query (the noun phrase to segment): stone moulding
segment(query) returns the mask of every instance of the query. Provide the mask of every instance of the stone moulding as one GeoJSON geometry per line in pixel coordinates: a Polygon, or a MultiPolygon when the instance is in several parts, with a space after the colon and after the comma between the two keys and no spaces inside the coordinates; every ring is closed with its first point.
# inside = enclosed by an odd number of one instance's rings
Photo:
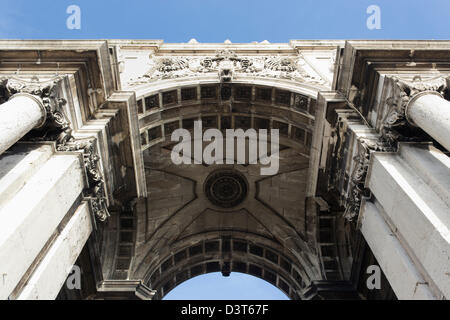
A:
{"type": "Polygon", "coordinates": [[[419,138],[415,135],[408,136],[403,133],[414,128],[416,126],[407,119],[407,110],[408,106],[417,96],[428,92],[443,96],[445,91],[448,87],[448,78],[444,76],[439,76],[424,80],[419,76],[414,76],[411,81],[394,76],[389,78],[393,87],[393,94],[385,101],[388,107],[388,111],[382,123],[380,130],[380,137],[376,139],[358,138],[358,151],[354,159],[355,164],[352,172],[348,197],[346,203],[346,209],[343,216],[349,221],[352,221],[359,216],[362,199],[370,197],[370,191],[365,186],[365,182],[367,174],[369,168],[370,156],[372,152],[396,152],[400,141],[419,141],[419,138]]]}
{"type": "Polygon", "coordinates": [[[134,86],[160,80],[206,75],[213,73],[217,74],[221,82],[228,82],[232,81],[235,75],[284,79],[321,85],[327,83],[320,76],[312,72],[308,72],[305,67],[307,63],[301,56],[240,56],[236,52],[229,50],[217,50],[215,56],[204,56],[180,57],[174,56],[156,57],[150,56],[150,69],[142,76],[136,79],[132,79],[127,85],[134,86]]]}
{"type": "Polygon", "coordinates": [[[75,139],[72,137],[71,139],[63,144],[57,144],[56,150],[62,152],[82,152],[84,163],[84,167],[88,180],[88,187],[83,192],[84,198],[90,201],[93,213],[99,221],[106,221],[110,215],[107,206],[106,196],[103,177],[99,165],[100,158],[96,149],[96,138],[75,139]]]}
{"type": "Polygon", "coordinates": [[[370,198],[371,196],[370,190],[366,186],[366,179],[369,167],[371,154],[373,152],[393,152],[395,149],[390,145],[383,141],[382,136],[377,140],[365,138],[358,138],[357,146],[358,150],[356,155],[353,159],[355,164],[352,171],[349,191],[349,195],[346,202],[346,208],[343,217],[349,221],[354,221],[359,215],[361,204],[363,198],[370,198]]]}
{"type": "Polygon", "coordinates": [[[63,77],[57,76],[42,82],[36,77],[27,80],[14,76],[0,79],[0,94],[6,101],[15,95],[20,94],[27,94],[36,99],[42,102],[45,109],[46,117],[45,122],[30,135],[24,139],[34,141],[54,141],[56,144],[56,150],[60,152],[81,152],[83,156],[85,173],[88,179],[88,186],[83,192],[84,199],[90,200],[93,213],[99,221],[105,221],[109,216],[107,206],[104,182],[99,165],[100,158],[96,149],[96,141],[95,137],[83,139],[75,139],[72,134],[72,128],[63,108],[66,103],[65,99],[60,98],[58,93],[63,77]]]}

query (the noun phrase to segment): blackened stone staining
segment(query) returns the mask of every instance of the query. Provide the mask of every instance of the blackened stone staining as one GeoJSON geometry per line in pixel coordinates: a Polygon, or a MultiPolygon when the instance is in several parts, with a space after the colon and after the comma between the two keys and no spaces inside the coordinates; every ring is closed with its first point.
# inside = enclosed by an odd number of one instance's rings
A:
{"type": "Polygon", "coordinates": [[[285,105],[285,106],[289,106],[290,104],[291,95],[289,91],[276,90],[275,99],[276,104],[285,105]]]}
{"type": "Polygon", "coordinates": [[[160,95],[156,94],[145,98],[145,104],[146,110],[149,110],[155,108],[159,108],[159,96],[160,95]]]}
{"type": "Polygon", "coordinates": [[[210,242],[206,242],[205,245],[205,252],[215,252],[219,250],[219,242],[217,241],[212,241],[210,242]]]}
{"type": "Polygon", "coordinates": [[[256,90],[256,99],[259,100],[270,102],[272,99],[272,88],[261,88],[257,87],[256,90]]]}
{"type": "Polygon", "coordinates": [[[189,250],[189,256],[191,256],[191,257],[196,255],[204,253],[203,252],[203,250],[201,245],[197,245],[197,246],[190,247],[189,250]]]}
{"type": "Polygon", "coordinates": [[[161,126],[157,126],[157,127],[152,128],[148,130],[149,141],[150,140],[151,141],[162,137],[162,133],[161,126]]]}
{"type": "Polygon", "coordinates": [[[177,91],[175,90],[172,91],[163,93],[162,95],[163,99],[163,106],[166,106],[175,104],[178,102],[177,99],[177,91]]]}
{"type": "Polygon", "coordinates": [[[232,125],[231,116],[222,116],[221,119],[221,129],[224,130],[228,129],[232,129],[232,125]]]}
{"type": "Polygon", "coordinates": [[[250,253],[254,254],[261,257],[263,256],[263,248],[259,246],[251,245],[250,246],[250,253]]]}
{"type": "Polygon", "coordinates": [[[138,100],[137,101],[138,113],[140,114],[144,113],[143,107],[143,103],[142,99],[138,100]]]}
{"type": "Polygon", "coordinates": [[[141,139],[141,145],[144,146],[148,144],[147,139],[145,132],[140,135],[141,139]]]}
{"type": "Polygon", "coordinates": [[[272,124],[273,129],[277,129],[279,130],[279,134],[282,135],[287,136],[288,134],[289,127],[288,124],[281,122],[277,121],[273,121],[273,126],[272,124]]]}
{"type": "Polygon", "coordinates": [[[189,119],[183,119],[182,122],[182,126],[184,129],[191,130],[194,128],[194,122],[199,119],[195,118],[191,118],[189,119]]]}
{"type": "Polygon", "coordinates": [[[201,98],[204,99],[213,99],[217,98],[217,87],[215,86],[203,86],[205,87],[201,87],[201,98]]]}
{"type": "Polygon", "coordinates": [[[224,100],[228,100],[230,99],[232,94],[232,90],[230,86],[228,85],[223,85],[221,89],[221,99],[224,100]]]}
{"type": "Polygon", "coordinates": [[[312,133],[308,131],[306,133],[306,145],[307,147],[311,147],[312,143],[312,133]]]}
{"type": "Polygon", "coordinates": [[[256,118],[255,117],[254,122],[255,129],[269,129],[270,127],[270,120],[268,119],[260,118],[256,118]]]}
{"type": "Polygon", "coordinates": [[[247,243],[238,241],[233,241],[233,249],[236,251],[246,252],[247,250],[247,243]]]}
{"type": "Polygon", "coordinates": [[[292,136],[294,139],[302,143],[306,142],[305,141],[305,130],[302,129],[297,127],[293,127],[292,130],[293,131],[292,136]]]}
{"type": "Polygon", "coordinates": [[[178,121],[174,121],[169,123],[164,124],[165,130],[165,135],[171,135],[173,131],[179,128],[179,123],[178,121]]]}
{"type": "Polygon", "coordinates": [[[235,87],[235,99],[238,100],[247,101],[251,99],[252,92],[252,88],[248,86],[237,86],[239,87],[235,87]]]}
{"type": "Polygon", "coordinates": [[[203,129],[213,128],[217,128],[217,116],[204,116],[206,117],[202,117],[202,125],[203,129]]]}
{"type": "Polygon", "coordinates": [[[317,101],[313,99],[311,99],[309,107],[309,113],[314,116],[315,116],[316,111],[316,107],[317,101]]]}
{"type": "Polygon", "coordinates": [[[234,262],[233,265],[233,269],[231,270],[238,272],[246,273],[247,271],[247,267],[246,263],[240,262],[234,262]]]}
{"type": "Polygon", "coordinates": [[[181,100],[183,101],[196,100],[197,98],[197,88],[193,87],[194,88],[189,88],[181,89],[181,100]]]}
{"type": "Polygon", "coordinates": [[[251,264],[250,263],[249,270],[249,274],[259,277],[263,276],[262,275],[262,269],[259,267],[255,265],[251,264]]]}
{"type": "Polygon", "coordinates": [[[251,127],[251,118],[242,116],[236,116],[235,119],[235,128],[238,129],[247,129],[251,127]]]}
{"type": "Polygon", "coordinates": [[[219,207],[226,208],[232,208],[242,203],[246,198],[248,191],[248,184],[246,178],[238,172],[234,170],[217,170],[210,174],[205,181],[204,188],[205,193],[210,202],[219,207]]]}

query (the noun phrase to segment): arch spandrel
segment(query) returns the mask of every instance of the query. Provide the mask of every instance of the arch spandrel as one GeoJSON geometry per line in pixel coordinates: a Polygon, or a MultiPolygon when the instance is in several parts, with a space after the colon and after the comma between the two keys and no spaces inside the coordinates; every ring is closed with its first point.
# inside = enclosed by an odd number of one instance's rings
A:
{"type": "MultiPolygon", "coordinates": [[[[314,281],[323,279],[315,235],[315,210],[308,207],[306,194],[315,121],[316,98],[319,91],[331,89],[332,74],[323,73],[324,67],[312,64],[313,59],[291,49],[284,52],[265,54],[235,52],[231,50],[221,50],[197,54],[188,53],[129,51],[121,49],[123,61],[121,77],[122,89],[136,92],[140,133],[146,180],[147,198],[136,212],[133,235],[134,249],[126,268],[112,274],[113,278],[143,279],[148,286],[159,291],[161,298],[176,285],[198,274],[219,271],[224,273],[236,271],[255,275],[276,285],[292,298],[305,298],[307,289],[314,281]],[[240,164],[224,164],[174,165],[169,157],[175,142],[170,142],[172,131],[182,128],[193,134],[193,121],[201,121],[204,129],[217,128],[225,135],[226,129],[278,129],[280,133],[280,165],[278,173],[273,176],[259,176],[260,165],[240,164]],[[219,207],[205,192],[206,179],[213,173],[220,170],[231,171],[243,176],[248,188],[245,199],[230,207],[219,207]],[[205,244],[219,240],[220,250],[207,251],[205,244]],[[246,251],[234,250],[233,243],[245,243],[246,251]],[[231,242],[231,251],[222,252],[222,242],[231,242]],[[203,251],[192,256],[189,252],[200,246],[203,251]],[[260,248],[252,254],[250,247],[260,248]],[[276,264],[271,253],[278,257],[276,264]],[[262,256],[257,254],[262,249],[262,256]]],[[[315,55],[325,61],[333,65],[334,49],[315,55]]],[[[217,189],[233,194],[225,186],[218,184],[217,189]]],[[[219,181],[228,181],[229,177],[218,177],[219,181]]]]}

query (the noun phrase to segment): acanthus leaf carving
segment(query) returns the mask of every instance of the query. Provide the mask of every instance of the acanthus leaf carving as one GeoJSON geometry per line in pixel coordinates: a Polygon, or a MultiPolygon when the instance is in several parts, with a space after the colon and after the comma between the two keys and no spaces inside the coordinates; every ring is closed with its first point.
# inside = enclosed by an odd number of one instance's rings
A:
{"type": "Polygon", "coordinates": [[[100,158],[96,149],[96,139],[92,137],[83,139],[75,139],[73,135],[69,120],[65,114],[63,107],[66,103],[65,99],[59,98],[59,87],[63,78],[58,76],[46,81],[41,82],[36,76],[28,80],[14,76],[0,79],[0,94],[4,95],[6,100],[12,97],[16,94],[23,93],[29,94],[39,99],[42,103],[46,112],[46,121],[43,127],[30,133],[26,138],[31,141],[54,141],[56,144],[56,150],[60,152],[80,152],[83,156],[84,167],[88,181],[88,186],[83,192],[84,197],[90,201],[94,215],[100,221],[104,221],[110,216],[107,207],[105,187],[104,182],[99,164],[100,158]]]}
{"type": "Polygon", "coordinates": [[[7,100],[16,94],[23,93],[27,93],[41,100],[44,107],[46,115],[46,120],[41,129],[45,133],[33,137],[33,140],[55,140],[59,143],[62,143],[71,136],[70,122],[64,112],[63,107],[66,103],[65,99],[59,97],[58,92],[59,86],[63,78],[59,76],[53,78],[45,81],[41,81],[35,76],[28,80],[20,78],[16,76],[11,76],[0,82],[4,92],[5,100],[7,100]],[[56,131],[56,138],[54,136],[56,131]]]}
{"type": "Polygon", "coordinates": [[[306,62],[302,57],[294,56],[239,56],[236,52],[229,50],[217,50],[215,56],[205,57],[199,57],[195,56],[187,57],[170,56],[162,57],[152,57],[150,61],[150,68],[143,76],[136,79],[132,79],[129,83],[131,86],[159,80],[179,78],[193,76],[199,76],[216,72],[221,82],[230,82],[235,74],[255,76],[291,80],[299,82],[305,82],[322,85],[326,82],[320,76],[307,71],[305,68],[306,62]]]}
{"type": "Polygon", "coordinates": [[[398,141],[413,141],[417,137],[404,135],[404,132],[415,126],[408,122],[406,113],[408,105],[413,98],[418,94],[423,92],[430,91],[443,95],[444,91],[448,88],[448,79],[443,76],[439,76],[424,80],[421,76],[417,75],[412,78],[412,80],[404,79],[395,76],[390,78],[393,88],[393,94],[386,101],[388,108],[387,113],[383,120],[380,132],[385,143],[386,143],[394,147],[398,141]]]}

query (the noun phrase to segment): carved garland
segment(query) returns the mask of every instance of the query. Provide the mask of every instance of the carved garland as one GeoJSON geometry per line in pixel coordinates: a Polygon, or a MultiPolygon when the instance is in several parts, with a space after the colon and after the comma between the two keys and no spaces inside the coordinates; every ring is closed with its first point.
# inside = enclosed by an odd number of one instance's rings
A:
{"type": "Polygon", "coordinates": [[[326,82],[319,76],[310,74],[304,68],[306,61],[299,57],[284,57],[276,56],[254,57],[240,57],[234,51],[226,50],[218,50],[214,57],[170,57],[156,58],[150,62],[153,64],[146,74],[139,78],[130,81],[129,85],[135,85],[163,79],[170,79],[190,76],[201,75],[206,73],[217,72],[221,82],[230,82],[235,74],[239,73],[244,74],[251,74],[256,76],[295,80],[296,81],[323,84],[326,82]]]}
{"type": "Polygon", "coordinates": [[[64,112],[63,107],[67,102],[63,99],[58,97],[58,88],[63,77],[57,77],[41,83],[38,78],[34,77],[29,81],[13,77],[0,79],[0,99],[6,101],[14,95],[20,93],[26,93],[34,96],[41,100],[45,108],[46,114],[45,126],[26,138],[32,141],[55,141],[57,151],[69,152],[81,152],[83,155],[85,171],[88,179],[88,186],[83,192],[84,197],[90,200],[94,214],[99,221],[104,221],[110,216],[107,208],[104,182],[99,165],[99,157],[96,148],[96,138],[79,139],[75,139],[72,134],[70,123],[64,112]]]}

